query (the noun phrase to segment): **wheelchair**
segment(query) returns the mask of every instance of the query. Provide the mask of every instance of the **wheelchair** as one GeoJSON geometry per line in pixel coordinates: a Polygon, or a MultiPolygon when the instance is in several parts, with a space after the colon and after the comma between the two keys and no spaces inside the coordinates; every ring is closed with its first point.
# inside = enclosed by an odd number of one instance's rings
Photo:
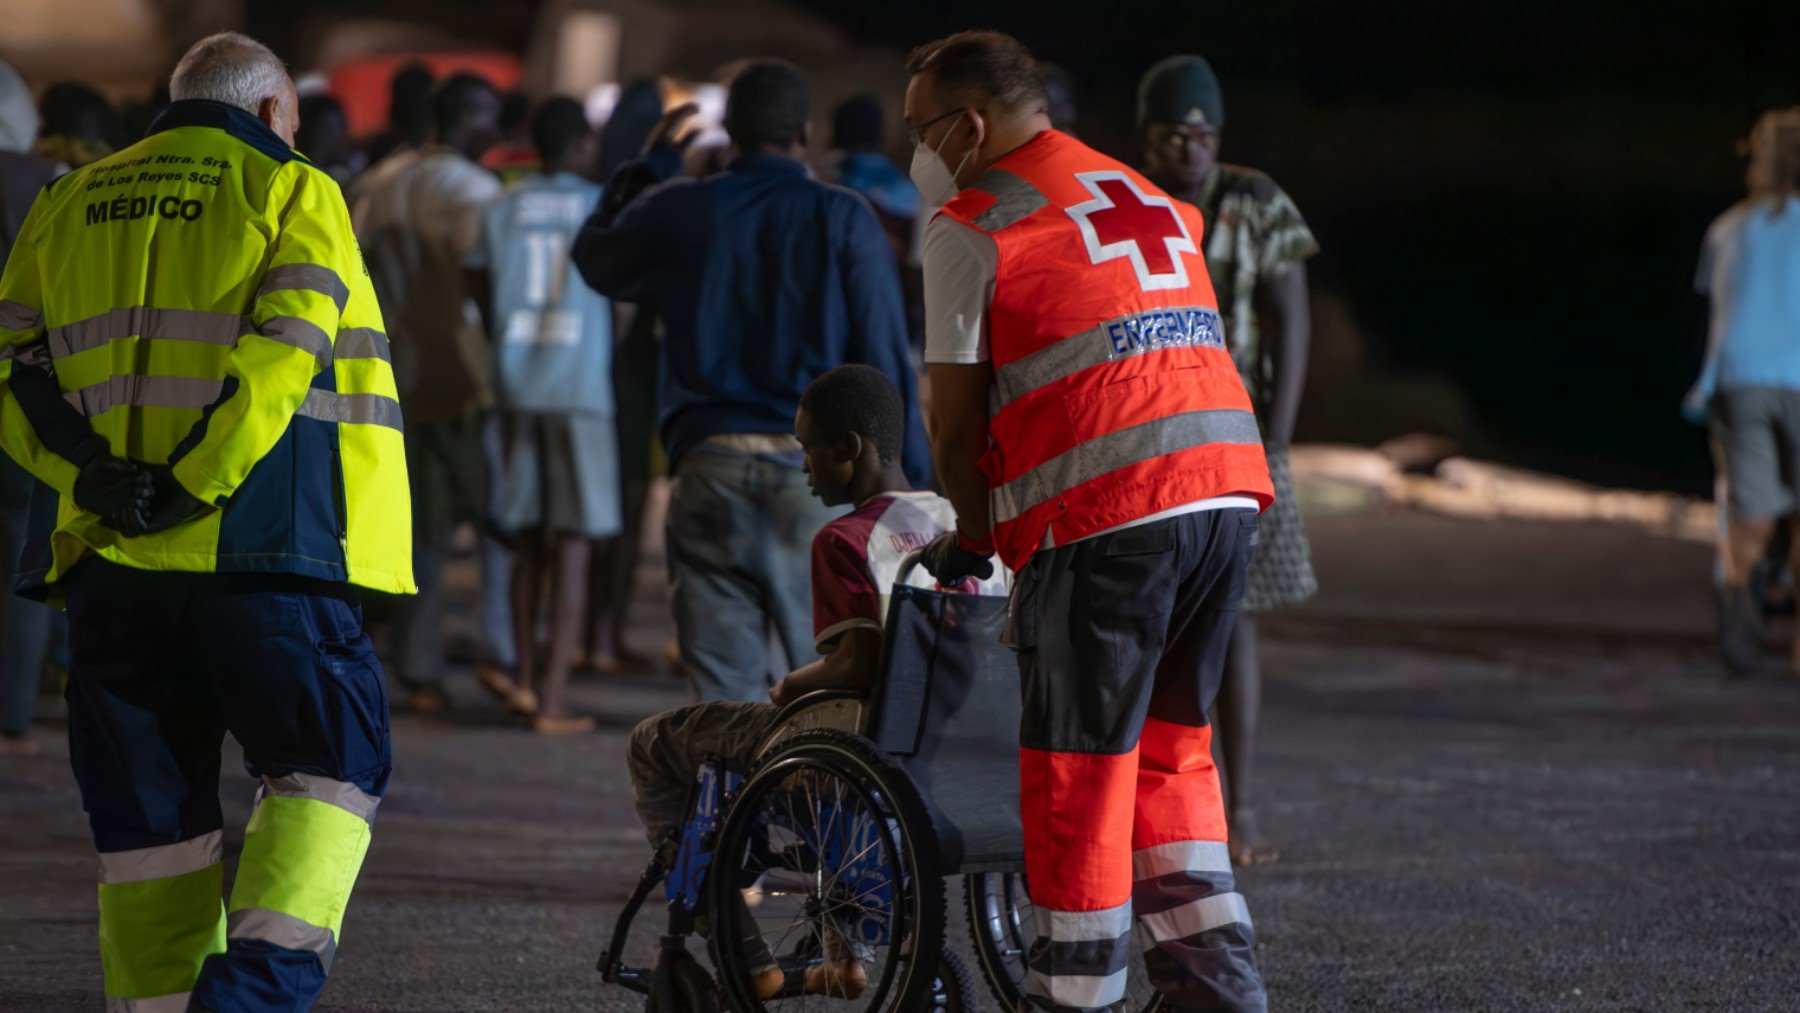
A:
{"type": "MultiPolygon", "coordinates": [[[[597,966],[603,980],[651,996],[646,1008],[665,1013],[836,1011],[963,1013],[1021,1008],[1029,949],[1038,937],[1024,875],[1017,772],[1018,678],[1015,656],[1000,643],[1007,600],[912,587],[906,581],[922,554],[905,560],[890,599],[881,658],[881,679],[874,693],[817,691],[787,706],[749,771],[734,771],[717,758],[699,770],[684,826],[664,837],[621,912],[597,966]],[[676,996],[654,994],[654,971],[628,965],[623,956],[632,922],[660,885],[670,914],[660,960],[685,962],[676,996]],[[946,943],[949,880],[960,880],[973,950],[986,990],[946,943]],[[684,950],[687,937],[708,922],[711,976],[684,950]],[[758,997],[754,977],[772,964],[784,972],[783,984],[773,995],[758,997]],[[842,971],[855,963],[866,973],[866,983],[842,971]]],[[[1161,1005],[1134,953],[1128,1007],[1150,1013],[1161,1005]]]]}

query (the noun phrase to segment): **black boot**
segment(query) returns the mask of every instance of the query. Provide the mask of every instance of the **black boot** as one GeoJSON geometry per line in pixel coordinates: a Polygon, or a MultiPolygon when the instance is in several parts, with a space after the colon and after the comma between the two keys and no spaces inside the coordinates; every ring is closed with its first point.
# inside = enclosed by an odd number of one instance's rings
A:
{"type": "Polygon", "coordinates": [[[1721,587],[1717,589],[1718,630],[1722,659],[1729,676],[1746,676],[1760,670],[1763,660],[1763,617],[1755,595],[1747,587],[1721,587]]]}

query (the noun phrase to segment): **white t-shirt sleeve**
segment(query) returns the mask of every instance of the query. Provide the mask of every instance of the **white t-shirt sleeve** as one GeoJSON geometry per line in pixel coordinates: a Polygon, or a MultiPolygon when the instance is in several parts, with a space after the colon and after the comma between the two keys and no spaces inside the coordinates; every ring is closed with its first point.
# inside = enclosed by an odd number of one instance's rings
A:
{"type": "Polygon", "coordinates": [[[997,265],[997,249],[991,237],[961,222],[940,214],[933,218],[925,230],[922,260],[925,312],[925,362],[941,364],[976,364],[990,360],[986,315],[993,296],[997,265]]]}

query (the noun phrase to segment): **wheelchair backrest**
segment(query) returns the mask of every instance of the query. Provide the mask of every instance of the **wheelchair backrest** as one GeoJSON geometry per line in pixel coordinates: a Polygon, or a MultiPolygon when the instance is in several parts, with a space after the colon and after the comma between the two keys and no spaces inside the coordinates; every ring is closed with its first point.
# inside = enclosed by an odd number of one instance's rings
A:
{"type": "Polygon", "coordinates": [[[1018,794],[1018,731],[1021,701],[1017,655],[999,641],[1008,610],[1006,598],[950,593],[907,586],[902,581],[893,590],[884,632],[882,679],[871,706],[868,736],[910,775],[932,811],[946,873],[1015,869],[1022,855],[1018,794]]]}

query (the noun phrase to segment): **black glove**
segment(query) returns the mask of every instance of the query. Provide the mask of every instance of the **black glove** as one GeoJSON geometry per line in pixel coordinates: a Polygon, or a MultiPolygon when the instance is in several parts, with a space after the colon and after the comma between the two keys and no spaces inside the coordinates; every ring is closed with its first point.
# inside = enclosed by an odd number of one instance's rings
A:
{"type": "Polygon", "coordinates": [[[972,577],[985,580],[993,576],[992,547],[973,543],[955,529],[939,536],[926,546],[921,563],[943,587],[957,585],[972,577]]]}
{"type": "Polygon", "coordinates": [[[664,936],[657,964],[652,973],[649,996],[645,1006],[646,1013],[715,1013],[719,1008],[716,988],[712,977],[686,949],[683,936],[664,936]]]}
{"type": "Polygon", "coordinates": [[[168,465],[138,465],[152,480],[153,492],[145,506],[134,511],[128,510],[121,514],[119,527],[126,535],[134,537],[160,532],[183,522],[202,510],[205,504],[188,493],[175,479],[168,465]]]}
{"type": "Polygon", "coordinates": [[[96,514],[109,524],[120,514],[141,503],[146,505],[151,497],[151,476],[135,463],[112,455],[103,439],[94,437],[78,447],[79,472],[72,490],[73,501],[82,510],[96,514]]]}

